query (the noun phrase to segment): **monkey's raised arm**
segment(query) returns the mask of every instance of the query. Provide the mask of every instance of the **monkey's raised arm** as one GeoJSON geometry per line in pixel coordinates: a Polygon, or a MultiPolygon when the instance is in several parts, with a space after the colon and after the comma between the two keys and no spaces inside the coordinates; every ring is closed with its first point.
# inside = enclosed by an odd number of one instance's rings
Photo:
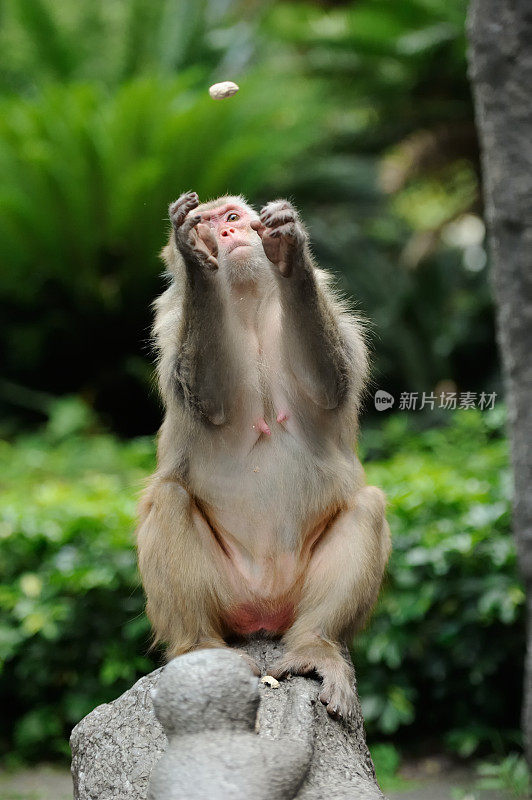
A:
{"type": "Polygon", "coordinates": [[[227,307],[218,273],[217,243],[208,226],[200,222],[201,217],[188,214],[199,204],[197,195],[191,192],[181,196],[169,209],[173,227],[175,244],[183,263],[184,287],[180,334],[171,355],[162,353],[164,357],[173,359],[173,363],[165,368],[167,386],[161,387],[168,401],[168,393],[175,392],[191,411],[215,425],[222,425],[228,418],[231,395],[236,383],[235,367],[228,328],[227,307]]]}
{"type": "Polygon", "coordinates": [[[350,392],[355,393],[357,402],[365,382],[367,371],[366,349],[357,324],[338,308],[332,296],[320,284],[308,245],[308,236],[295,208],[286,200],[270,202],[261,210],[260,223],[253,225],[261,237],[266,255],[273,264],[280,290],[283,319],[285,358],[298,383],[307,396],[321,408],[331,410],[339,406],[350,392]]]}

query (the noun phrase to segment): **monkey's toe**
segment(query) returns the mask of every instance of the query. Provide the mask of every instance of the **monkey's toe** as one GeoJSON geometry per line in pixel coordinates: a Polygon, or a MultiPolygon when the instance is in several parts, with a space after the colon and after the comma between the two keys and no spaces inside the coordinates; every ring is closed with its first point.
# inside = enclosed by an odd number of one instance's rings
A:
{"type": "Polygon", "coordinates": [[[324,704],[329,715],[336,719],[343,719],[348,720],[354,715],[355,707],[355,696],[353,688],[347,680],[331,681],[324,679],[319,696],[319,700],[324,704]]]}
{"type": "Polygon", "coordinates": [[[303,647],[286,653],[269,667],[268,672],[274,678],[281,679],[290,674],[299,675],[312,675],[321,677],[322,681],[319,696],[320,701],[324,704],[330,716],[337,719],[349,719],[354,713],[356,700],[353,685],[353,678],[352,669],[344,660],[340,654],[323,653],[321,645],[312,647],[303,647]]]}
{"type": "Polygon", "coordinates": [[[288,653],[274,662],[268,669],[268,674],[277,679],[283,679],[292,674],[299,675],[306,675],[316,671],[315,664],[307,658],[302,657],[295,653],[288,653]]]}
{"type": "Polygon", "coordinates": [[[280,659],[267,668],[268,674],[278,680],[285,678],[290,674],[291,670],[291,665],[284,659],[280,659]]]}

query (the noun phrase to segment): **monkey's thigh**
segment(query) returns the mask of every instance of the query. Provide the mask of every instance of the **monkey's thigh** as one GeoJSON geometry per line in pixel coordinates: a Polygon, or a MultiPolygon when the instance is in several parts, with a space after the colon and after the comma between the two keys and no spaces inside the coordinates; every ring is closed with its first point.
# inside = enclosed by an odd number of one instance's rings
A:
{"type": "Polygon", "coordinates": [[[296,621],[289,633],[291,639],[312,631],[335,640],[353,632],[363,624],[376,600],[391,547],[390,532],[385,516],[385,495],[377,487],[365,486],[355,494],[352,507],[339,513],[318,542],[313,552],[304,584],[296,621]]]}
{"type": "Polygon", "coordinates": [[[149,488],[141,505],[141,520],[137,534],[139,567],[147,599],[146,611],[153,627],[156,640],[168,643],[168,656],[173,657],[197,647],[223,646],[219,625],[219,608],[224,589],[215,546],[197,523],[198,512],[186,491],[178,484],[172,481],[156,482],[149,488]]]}

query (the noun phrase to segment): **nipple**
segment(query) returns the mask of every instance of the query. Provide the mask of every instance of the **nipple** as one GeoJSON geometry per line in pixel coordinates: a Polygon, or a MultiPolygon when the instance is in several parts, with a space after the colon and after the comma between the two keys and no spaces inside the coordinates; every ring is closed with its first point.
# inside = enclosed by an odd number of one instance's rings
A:
{"type": "Polygon", "coordinates": [[[262,417],[253,425],[253,429],[259,430],[262,433],[268,436],[272,435],[271,434],[271,430],[265,421],[262,417]]]}

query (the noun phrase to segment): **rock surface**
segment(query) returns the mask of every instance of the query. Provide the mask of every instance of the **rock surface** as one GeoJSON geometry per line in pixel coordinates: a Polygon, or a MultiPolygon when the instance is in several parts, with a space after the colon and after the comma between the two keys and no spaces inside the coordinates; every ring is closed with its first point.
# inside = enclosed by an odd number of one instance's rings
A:
{"type": "MultiPolygon", "coordinates": [[[[331,719],[318,699],[319,681],[295,676],[274,688],[258,681],[236,648],[229,650],[202,650],[177,658],[164,669],[152,672],[112,703],[98,707],[77,725],[71,736],[74,800],[201,800],[298,798],[304,800],[382,800],[365,740],[362,717],[358,700],[355,717],[348,724],[331,719]]],[[[257,638],[242,647],[267,674],[266,666],[283,652],[279,642],[257,638]]]]}

